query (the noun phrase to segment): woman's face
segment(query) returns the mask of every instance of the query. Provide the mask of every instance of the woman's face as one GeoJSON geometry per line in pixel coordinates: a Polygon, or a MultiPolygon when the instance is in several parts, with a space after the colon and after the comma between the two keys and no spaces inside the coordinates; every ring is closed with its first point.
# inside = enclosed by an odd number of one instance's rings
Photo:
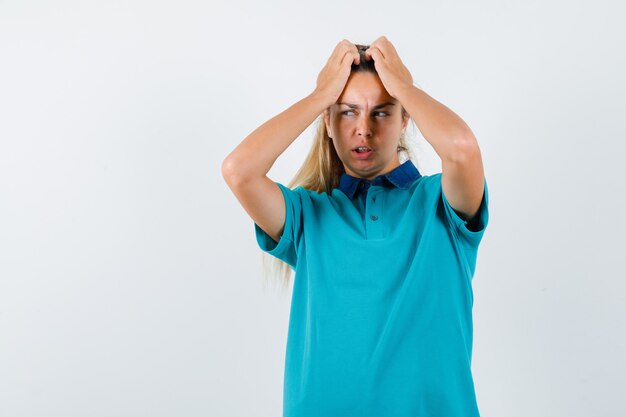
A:
{"type": "Polygon", "coordinates": [[[327,131],[344,166],[345,172],[352,176],[372,180],[377,176],[389,172],[400,165],[397,150],[401,133],[406,127],[409,118],[402,119],[402,109],[400,103],[389,95],[377,74],[365,72],[357,72],[351,74],[342,93],[336,103],[329,108],[324,114],[327,131]],[[362,153],[356,151],[357,147],[368,147],[369,151],[362,153]]]}

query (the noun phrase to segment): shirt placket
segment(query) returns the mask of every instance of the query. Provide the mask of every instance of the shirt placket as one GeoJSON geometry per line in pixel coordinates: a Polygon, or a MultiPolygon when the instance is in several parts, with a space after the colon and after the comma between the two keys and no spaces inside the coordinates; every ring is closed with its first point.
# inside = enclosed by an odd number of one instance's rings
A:
{"type": "Polygon", "coordinates": [[[361,181],[359,185],[360,193],[359,199],[360,197],[364,204],[365,212],[364,221],[365,223],[366,239],[379,239],[383,238],[382,209],[383,200],[382,195],[382,187],[375,181],[372,183],[361,181]]]}

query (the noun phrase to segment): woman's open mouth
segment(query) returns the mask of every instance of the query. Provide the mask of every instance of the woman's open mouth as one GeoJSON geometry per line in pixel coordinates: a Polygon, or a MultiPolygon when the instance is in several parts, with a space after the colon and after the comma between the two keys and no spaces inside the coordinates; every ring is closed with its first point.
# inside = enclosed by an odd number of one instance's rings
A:
{"type": "Polygon", "coordinates": [[[354,149],[353,148],[352,152],[356,159],[367,159],[373,152],[372,148],[366,147],[358,147],[354,149]]]}

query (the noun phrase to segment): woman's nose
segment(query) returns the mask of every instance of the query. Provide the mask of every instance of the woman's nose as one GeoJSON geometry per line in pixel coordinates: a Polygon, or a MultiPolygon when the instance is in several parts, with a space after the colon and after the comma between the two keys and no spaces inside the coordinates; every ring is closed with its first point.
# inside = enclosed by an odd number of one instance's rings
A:
{"type": "Polygon", "coordinates": [[[372,132],[371,128],[370,121],[367,116],[363,116],[358,119],[356,128],[357,130],[357,134],[361,136],[371,136],[372,132]]]}

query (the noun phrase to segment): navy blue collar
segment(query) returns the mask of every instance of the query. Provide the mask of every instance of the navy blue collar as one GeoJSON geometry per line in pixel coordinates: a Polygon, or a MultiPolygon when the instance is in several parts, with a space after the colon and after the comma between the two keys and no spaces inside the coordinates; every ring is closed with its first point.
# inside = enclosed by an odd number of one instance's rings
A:
{"type": "Polygon", "coordinates": [[[338,188],[343,192],[351,199],[359,189],[359,184],[363,183],[362,188],[367,189],[372,185],[394,186],[403,189],[407,189],[417,179],[422,176],[410,159],[409,159],[387,174],[383,174],[376,177],[371,182],[365,179],[354,177],[344,172],[340,177],[338,188]]]}

